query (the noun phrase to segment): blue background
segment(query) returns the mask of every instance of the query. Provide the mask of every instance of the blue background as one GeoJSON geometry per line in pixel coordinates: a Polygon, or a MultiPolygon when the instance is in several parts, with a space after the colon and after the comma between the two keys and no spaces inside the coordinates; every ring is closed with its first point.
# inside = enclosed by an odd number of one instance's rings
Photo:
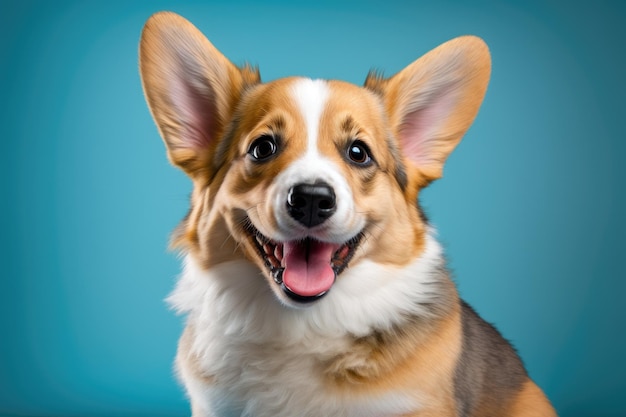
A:
{"type": "Polygon", "coordinates": [[[181,416],[190,414],[182,391],[173,377],[171,365],[182,322],[162,302],[173,286],[180,262],[166,250],[168,234],[185,213],[190,185],[183,174],[168,165],[163,146],[143,98],[137,68],[137,47],[142,25],[153,11],[174,10],[194,22],[233,62],[258,64],[265,81],[292,74],[342,79],[361,84],[371,66],[394,73],[436,45],[461,34],[476,34],[488,41],[493,57],[492,81],[479,117],[447,164],[445,178],[424,191],[423,202],[445,245],[462,295],[514,342],[534,379],[544,388],[562,416],[626,416],[626,353],[625,188],[626,11],[623,2],[531,1],[507,2],[474,1],[388,2],[379,2],[171,2],[2,2],[0,6],[0,211],[0,414],[26,416],[181,416]]]}

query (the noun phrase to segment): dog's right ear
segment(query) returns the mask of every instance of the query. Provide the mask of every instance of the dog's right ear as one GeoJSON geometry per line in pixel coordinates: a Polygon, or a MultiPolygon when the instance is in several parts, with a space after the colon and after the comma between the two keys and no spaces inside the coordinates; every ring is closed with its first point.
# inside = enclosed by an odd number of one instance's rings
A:
{"type": "Polygon", "coordinates": [[[203,174],[210,178],[215,172],[215,161],[211,161],[211,156],[229,121],[242,91],[246,85],[260,82],[258,71],[247,68],[240,69],[233,64],[213,46],[201,32],[187,20],[176,14],[168,12],[160,12],[150,17],[143,29],[139,48],[140,72],[144,91],[148,105],[166,145],[170,161],[181,168],[193,178],[203,174]]]}
{"type": "Polygon", "coordinates": [[[489,49],[483,40],[474,36],[462,36],[447,42],[434,49],[412,63],[390,78],[385,79],[372,73],[366,81],[365,86],[382,95],[392,129],[408,162],[419,171],[421,175],[412,177],[417,180],[416,186],[421,187],[442,176],[444,163],[452,151],[456,147],[476,116],[485,94],[490,77],[491,63],[489,49]]]}

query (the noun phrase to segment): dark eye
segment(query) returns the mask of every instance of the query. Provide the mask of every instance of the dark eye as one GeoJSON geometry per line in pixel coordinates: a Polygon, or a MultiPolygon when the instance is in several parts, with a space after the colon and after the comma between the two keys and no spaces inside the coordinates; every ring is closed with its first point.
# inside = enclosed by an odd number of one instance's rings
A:
{"type": "Polygon", "coordinates": [[[263,161],[267,159],[276,153],[277,149],[276,141],[273,136],[269,135],[263,135],[253,141],[248,150],[248,154],[256,161],[263,161]]]}
{"type": "Polygon", "coordinates": [[[359,140],[354,140],[349,146],[347,151],[347,155],[350,160],[356,164],[361,165],[367,165],[371,162],[371,158],[370,154],[369,149],[365,143],[359,140]]]}

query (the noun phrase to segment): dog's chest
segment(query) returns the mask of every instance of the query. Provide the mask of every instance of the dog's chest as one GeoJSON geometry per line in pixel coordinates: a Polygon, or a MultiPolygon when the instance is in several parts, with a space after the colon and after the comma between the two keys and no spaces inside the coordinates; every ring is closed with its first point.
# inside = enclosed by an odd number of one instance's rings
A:
{"type": "MultiPolygon", "coordinates": [[[[340,392],[328,382],[323,373],[325,358],[330,352],[315,351],[304,345],[294,345],[287,347],[279,347],[275,345],[236,344],[229,347],[223,346],[224,350],[214,356],[217,361],[206,365],[213,370],[217,383],[213,389],[208,389],[210,399],[217,407],[220,416],[279,417],[291,417],[295,416],[308,417],[330,416],[343,417],[390,417],[404,415],[419,410],[420,406],[414,391],[409,395],[398,390],[391,389],[383,392],[340,392]]],[[[342,348],[342,341],[328,341],[323,345],[325,350],[342,348]]]]}
{"type": "MultiPolygon", "coordinates": [[[[418,389],[412,388],[409,393],[396,386],[368,390],[362,386],[340,390],[332,383],[327,372],[330,363],[340,358],[345,366],[361,366],[368,363],[368,356],[355,354],[353,338],[348,336],[346,315],[337,307],[316,315],[286,309],[277,303],[264,281],[258,279],[258,272],[247,262],[239,262],[213,269],[210,273],[200,275],[189,264],[170,301],[182,311],[189,311],[188,325],[190,337],[185,344],[193,360],[188,367],[196,368],[200,376],[209,376],[213,383],[202,382],[202,378],[187,378],[181,373],[193,401],[201,399],[207,409],[217,410],[217,417],[232,416],[267,417],[317,417],[322,416],[345,417],[392,417],[416,413],[426,401],[418,389]]],[[[364,317],[368,312],[362,314],[352,313],[350,317],[364,317]]],[[[334,300],[328,297],[326,307],[334,300]]],[[[336,287],[335,296],[342,288],[336,287]]]]}

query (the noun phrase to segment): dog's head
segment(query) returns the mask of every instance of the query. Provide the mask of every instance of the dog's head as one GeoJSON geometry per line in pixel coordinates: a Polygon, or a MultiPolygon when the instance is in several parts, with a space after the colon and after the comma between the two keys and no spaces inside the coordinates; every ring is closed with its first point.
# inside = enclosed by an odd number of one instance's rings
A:
{"type": "Polygon", "coordinates": [[[140,48],[140,65],[143,84],[149,107],[164,139],[170,161],[185,171],[194,182],[190,211],[174,236],[174,244],[185,249],[205,268],[244,257],[256,264],[278,297],[287,305],[298,306],[316,300],[328,292],[346,268],[366,259],[382,264],[403,266],[420,256],[425,246],[426,222],[417,203],[419,190],[441,175],[445,160],[473,121],[484,95],[490,74],[490,57],[486,45],[476,37],[461,37],[443,44],[388,79],[370,73],[363,88],[345,82],[288,78],[261,84],[259,72],[249,67],[238,68],[225,58],[191,23],[173,13],[159,13],[150,18],[143,31],[140,48]]]}

